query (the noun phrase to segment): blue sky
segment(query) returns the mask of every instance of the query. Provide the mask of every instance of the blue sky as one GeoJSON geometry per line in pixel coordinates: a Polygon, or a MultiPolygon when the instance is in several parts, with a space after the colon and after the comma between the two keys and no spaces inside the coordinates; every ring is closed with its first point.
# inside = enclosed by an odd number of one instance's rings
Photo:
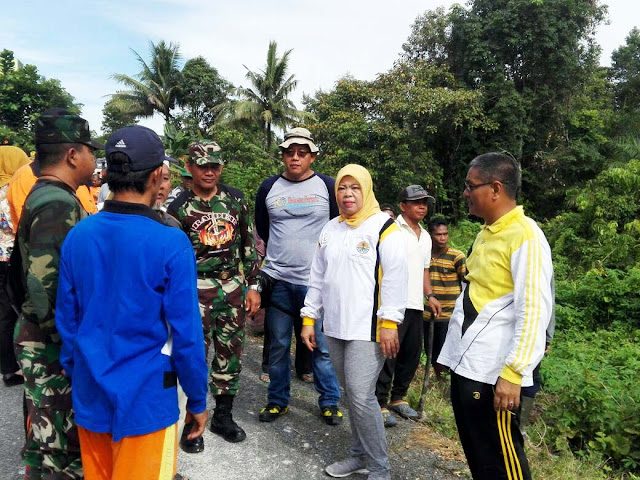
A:
{"type": "MultiPolygon", "coordinates": [[[[83,114],[95,131],[100,129],[102,108],[108,96],[119,88],[109,77],[114,73],[135,74],[140,70],[130,49],[146,57],[150,41],[166,40],[179,43],[185,59],[202,55],[226,78],[237,86],[244,83],[245,65],[255,71],[263,66],[269,41],[277,40],[280,52],[292,48],[290,71],[300,80],[294,99],[299,103],[303,93],[312,94],[319,89],[330,90],[335,81],[346,74],[362,79],[373,79],[377,73],[387,71],[396,59],[416,17],[424,11],[453,4],[452,0],[349,0],[325,0],[321,2],[234,0],[130,0],[92,1],[62,0],[57,2],[25,0],[21,2],[3,2],[0,35],[0,49],[8,48],[23,62],[35,64],[43,76],[60,79],[64,87],[84,106],[83,114]]],[[[603,50],[601,63],[608,64],[611,52],[622,44],[633,26],[640,26],[640,0],[607,0],[610,24],[599,27],[597,39],[603,50]]],[[[162,122],[155,118],[143,123],[161,133],[162,122]]]]}

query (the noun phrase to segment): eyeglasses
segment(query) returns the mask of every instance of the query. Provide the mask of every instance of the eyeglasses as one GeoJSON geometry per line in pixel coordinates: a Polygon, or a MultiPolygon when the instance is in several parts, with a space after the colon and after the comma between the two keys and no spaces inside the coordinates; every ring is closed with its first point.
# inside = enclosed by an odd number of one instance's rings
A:
{"type": "Polygon", "coordinates": [[[464,190],[468,192],[472,192],[478,188],[483,186],[490,185],[495,182],[491,181],[493,182],[489,182],[477,184],[471,184],[467,182],[464,183],[464,190]]]}
{"type": "Polygon", "coordinates": [[[297,156],[302,158],[310,154],[310,150],[302,149],[285,149],[282,153],[286,156],[293,157],[297,152],[297,156]]]}
{"type": "Polygon", "coordinates": [[[511,182],[504,181],[500,180],[494,180],[494,181],[478,184],[471,184],[467,182],[464,183],[464,189],[465,191],[470,193],[482,186],[484,186],[492,184],[495,182],[499,182],[504,185],[505,184],[510,184],[511,182]]]}

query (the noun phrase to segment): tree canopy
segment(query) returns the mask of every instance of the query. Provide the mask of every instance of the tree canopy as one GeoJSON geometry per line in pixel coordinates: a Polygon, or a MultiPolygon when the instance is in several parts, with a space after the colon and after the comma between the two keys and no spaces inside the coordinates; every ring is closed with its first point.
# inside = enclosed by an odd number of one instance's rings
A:
{"type": "Polygon", "coordinates": [[[172,118],[171,111],[175,108],[182,83],[182,74],[179,68],[181,57],[179,50],[179,45],[160,41],[157,45],[150,41],[149,61],[145,61],[140,54],[132,50],[142,70],[133,77],[125,74],[115,74],[111,77],[129,89],[116,92],[112,97],[114,101],[122,110],[131,112],[137,117],[152,117],[157,111],[167,122],[172,118]]]}
{"type": "Polygon", "coordinates": [[[82,105],[75,102],[74,97],[63,88],[59,80],[55,79],[47,79],[38,73],[37,67],[29,64],[19,67],[15,62],[13,51],[5,49],[0,52],[0,141],[8,143],[14,143],[26,150],[33,150],[33,122],[41,112],[48,108],[57,107],[64,108],[74,113],[80,113],[82,105]]]}
{"type": "Polygon", "coordinates": [[[289,56],[292,50],[285,51],[280,57],[277,53],[277,43],[273,40],[269,45],[265,68],[259,71],[253,71],[246,67],[246,79],[250,82],[250,87],[240,87],[236,89],[237,99],[232,100],[225,108],[221,109],[222,117],[230,121],[240,122],[247,121],[259,124],[265,133],[266,147],[270,151],[273,138],[273,127],[284,129],[293,124],[311,118],[309,114],[296,108],[293,102],[289,97],[297,85],[294,74],[288,76],[288,68],[289,56]]]}

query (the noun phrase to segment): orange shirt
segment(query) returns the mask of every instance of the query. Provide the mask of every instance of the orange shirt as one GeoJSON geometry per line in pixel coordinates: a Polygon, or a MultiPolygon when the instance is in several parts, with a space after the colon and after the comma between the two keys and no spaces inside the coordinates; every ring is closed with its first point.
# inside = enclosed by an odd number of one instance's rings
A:
{"type": "Polygon", "coordinates": [[[94,200],[94,202],[97,206],[98,200],[98,198],[100,190],[100,186],[94,187],[96,186],[94,186],[89,187],[89,188],[94,200]]]}
{"type": "Polygon", "coordinates": [[[10,208],[10,212],[13,229],[17,232],[18,225],[21,215],[24,203],[30,191],[37,179],[31,168],[31,163],[21,167],[15,172],[10,181],[7,193],[7,198],[10,208]]]}
{"type": "MultiPolygon", "coordinates": [[[[10,214],[14,231],[17,231],[18,224],[20,219],[24,203],[33,186],[36,182],[37,178],[33,172],[30,163],[19,168],[14,174],[9,183],[9,187],[7,193],[7,198],[10,208],[10,214]]],[[[86,185],[81,185],[76,192],[79,200],[87,213],[92,214],[97,213],[97,208],[89,189],[86,185]]]]}
{"type": "Polygon", "coordinates": [[[76,194],[86,212],[90,214],[94,214],[98,212],[98,210],[88,186],[86,185],[82,185],[77,189],[76,194]]]}

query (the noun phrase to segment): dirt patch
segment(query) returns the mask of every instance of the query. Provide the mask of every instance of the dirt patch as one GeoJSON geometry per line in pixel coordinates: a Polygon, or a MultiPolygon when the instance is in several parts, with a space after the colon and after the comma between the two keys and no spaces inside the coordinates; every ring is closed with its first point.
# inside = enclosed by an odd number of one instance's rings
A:
{"type": "Polygon", "coordinates": [[[459,442],[450,439],[427,426],[423,426],[411,430],[410,441],[412,445],[424,447],[439,454],[443,459],[456,461],[464,463],[466,462],[463,450],[459,442]]]}

